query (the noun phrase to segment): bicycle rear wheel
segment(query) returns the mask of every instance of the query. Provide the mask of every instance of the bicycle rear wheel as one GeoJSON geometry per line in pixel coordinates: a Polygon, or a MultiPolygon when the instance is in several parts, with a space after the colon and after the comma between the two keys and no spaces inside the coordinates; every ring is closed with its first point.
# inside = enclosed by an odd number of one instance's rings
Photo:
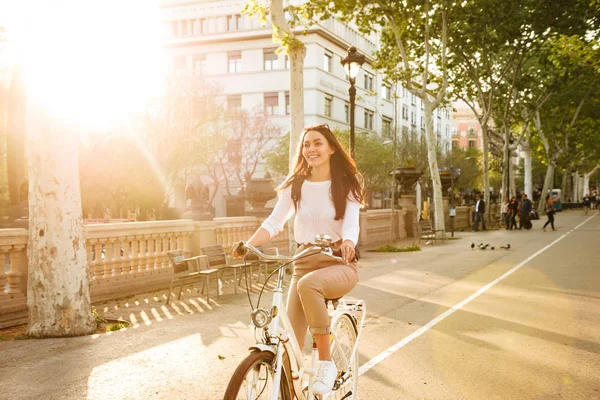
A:
{"type": "Polygon", "coordinates": [[[356,355],[352,361],[349,361],[357,339],[357,333],[355,325],[348,314],[344,314],[335,320],[331,330],[333,335],[333,339],[331,343],[331,356],[336,365],[338,372],[338,378],[345,374],[346,372],[350,371],[350,376],[340,387],[333,391],[328,399],[336,400],[347,399],[357,399],[357,390],[359,361],[356,355]]]}
{"type": "MultiPolygon", "coordinates": [[[[266,400],[270,398],[273,389],[275,372],[273,366],[275,355],[268,351],[255,351],[248,355],[238,366],[232,376],[229,383],[224,396],[224,400],[266,400]]],[[[291,400],[291,395],[287,370],[284,366],[282,373],[278,400],[291,400]]]]}

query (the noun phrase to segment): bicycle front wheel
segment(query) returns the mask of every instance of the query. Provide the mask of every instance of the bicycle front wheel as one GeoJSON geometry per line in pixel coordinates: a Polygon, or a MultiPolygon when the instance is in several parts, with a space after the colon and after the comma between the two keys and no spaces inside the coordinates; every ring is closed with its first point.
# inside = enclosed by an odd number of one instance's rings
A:
{"type": "Polygon", "coordinates": [[[335,320],[331,330],[333,339],[331,343],[331,356],[336,365],[338,372],[338,377],[343,376],[346,372],[350,372],[350,376],[340,387],[333,391],[331,395],[328,399],[349,399],[347,400],[357,399],[358,373],[359,364],[358,355],[355,356],[353,360],[350,360],[357,338],[357,333],[355,325],[349,316],[344,314],[335,320]]]}
{"type": "MultiPolygon", "coordinates": [[[[224,400],[270,400],[273,391],[275,371],[273,367],[275,355],[268,351],[255,351],[248,355],[238,366],[232,376],[229,383],[224,396],[224,400]]],[[[291,400],[291,395],[288,374],[286,368],[282,368],[282,373],[279,391],[278,400],[291,400]]]]}

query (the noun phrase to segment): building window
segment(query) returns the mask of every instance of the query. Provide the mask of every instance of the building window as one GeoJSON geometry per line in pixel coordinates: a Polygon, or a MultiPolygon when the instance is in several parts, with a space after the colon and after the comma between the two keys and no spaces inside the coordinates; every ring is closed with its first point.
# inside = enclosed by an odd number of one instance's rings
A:
{"type": "Polygon", "coordinates": [[[332,110],[333,96],[329,95],[330,94],[325,94],[324,99],[324,114],[325,116],[330,117],[332,116],[332,110]]]}
{"type": "Polygon", "coordinates": [[[392,120],[388,118],[384,117],[382,117],[382,133],[383,137],[388,138],[392,137],[392,129],[391,124],[392,126],[392,120]]]}
{"type": "Polygon", "coordinates": [[[194,76],[199,76],[205,73],[206,69],[206,62],[205,55],[197,55],[193,57],[193,70],[194,76]]]}
{"type": "Polygon", "coordinates": [[[457,140],[452,140],[452,149],[458,149],[459,147],[459,141],[457,140]]]}
{"type": "Polygon", "coordinates": [[[205,18],[200,20],[200,29],[202,34],[205,34],[209,33],[209,23],[208,19],[205,18]]]}
{"type": "Polygon", "coordinates": [[[469,149],[475,148],[476,146],[476,140],[474,139],[469,139],[468,141],[468,145],[469,149]]]}
{"type": "Polygon", "coordinates": [[[290,96],[289,92],[285,92],[285,99],[286,115],[289,115],[291,112],[290,100],[290,96]]]}
{"type": "Polygon", "coordinates": [[[331,51],[327,50],[325,50],[324,57],[324,62],[323,66],[324,70],[328,72],[332,72],[332,68],[333,54],[331,51]]]}
{"type": "Polygon", "coordinates": [[[411,93],[411,103],[412,105],[416,105],[416,95],[411,93]]]}
{"type": "Polygon", "coordinates": [[[275,52],[274,49],[265,49],[264,52],[264,70],[274,70],[278,69],[278,56],[275,52]]]}
{"type": "Polygon", "coordinates": [[[391,87],[388,85],[384,84],[383,86],[382,84],[382,98],[389,101],[391,100],[391,87]]]}
{"type": "Polygon", "coordinates": [[[233,111],[234,110],[236,111],[241,109],[241,96],[242,95],[239,94],[235,95],[228,95],[227,98],[227,105],[228,109],[233,111]]]}
{"type": "Polygon", "coordinates": [[[242,70],[242,64],[241,53],[242,52],[239,51],[235,52],[229,52],[228,55],[228,72],[230,73],[234,73],[241,72],[242,70]]]}
{"type": "Polygon", "coordinates": [[[411,114],[411,125],[415,127],[416,127],[417,118],[416,117],[416,112],[412,111],[411,114]]]}
{"type": "Polygon", "coordinates": [[[275,92],[264,93],[264,99],[265,113],[268,115],[277,115],[278,113],[278,94],[279,93],[275,92]]]}
{"type": "Polygon", "coordinates": [[[350,119],[350,107],[349,103],[345,103],[345,122],[348,123],[349,123],[350,119]]]}
{"type": "Polygon", "coordinates": [[[421,125],[420,123],[421,129],[425,129],[425,121],[424,116],[421,116],[421,125]]]}
{"type": "Polygon", "coordinates": [[[408,121],[409,117],[408,106],[404,105],[403,104],[402,111],[402,119],[408,121]]]}
{"type": "Polygon", "coordinates": [[[290,60],[288,55],[285,55],[285,69],[290,69],[290,60]]]}
{"type": "Polygon", "coordinates": [[[373,130],[373,122],[374,112],[367,109],[365,109],[364,114],[364,128],[369,130],[373,130]]]}
{"type": "Polygon", "coordinates": [[[373,90],[373,78],[374,78],[372,74],[366,71],[364,71],[364,89],[367,90],[373,90]]]}

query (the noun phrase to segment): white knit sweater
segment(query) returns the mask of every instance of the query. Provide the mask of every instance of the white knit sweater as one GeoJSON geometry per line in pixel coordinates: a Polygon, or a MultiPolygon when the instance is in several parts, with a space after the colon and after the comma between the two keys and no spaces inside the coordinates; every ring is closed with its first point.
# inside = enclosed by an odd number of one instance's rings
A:
{"type": "MultiPolygon", "coordinates": [[[[314,243],[316,234],[325,234],[330,236],[334,242],[340,239],[350,240],[356,245],[359,235],[359,218],[360,202],[348,199],[343,219],[335,221],[335,208],[331,196],[331,180],[317,182],[303,181],[301,197],[295,219],[295,240],[299,243],[314,243]]],[[[294,205],[291,195],[291,185],[281,191],[278,201],[272,213],[263,223],[261,227],[268,231],[271,238],[281,232],[286,222],[294,213],[294,205]]]]}

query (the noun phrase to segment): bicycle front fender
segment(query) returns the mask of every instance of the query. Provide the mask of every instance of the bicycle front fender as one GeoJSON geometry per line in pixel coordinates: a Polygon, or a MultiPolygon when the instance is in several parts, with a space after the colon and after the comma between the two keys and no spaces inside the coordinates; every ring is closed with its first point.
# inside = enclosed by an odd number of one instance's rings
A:
{"type": "Polygon", "coordinates": [[[276,351],[274,346],[270,346],[265,344],[257,344],[250,346],[249,349],[251,351],[257,350],[258,351],[266,351],[276,354],[276,351]]]}

